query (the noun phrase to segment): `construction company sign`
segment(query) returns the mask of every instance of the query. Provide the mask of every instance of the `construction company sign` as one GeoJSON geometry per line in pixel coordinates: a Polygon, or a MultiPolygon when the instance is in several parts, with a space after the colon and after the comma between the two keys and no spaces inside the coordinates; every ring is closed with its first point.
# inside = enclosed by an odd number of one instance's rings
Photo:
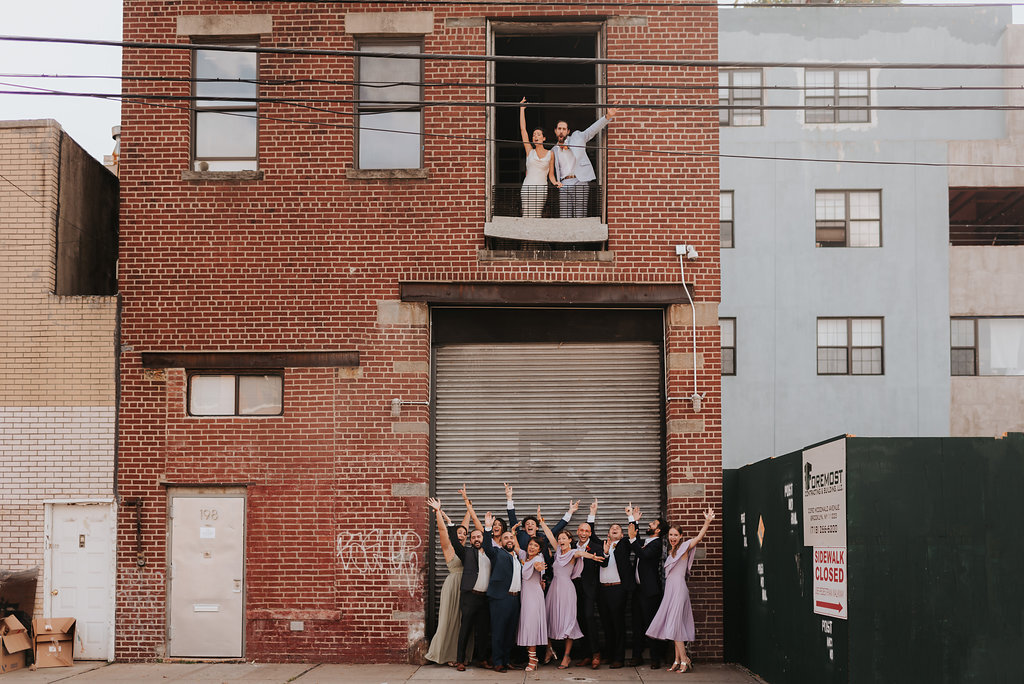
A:
{"type": "Polygon", "coordinates": [[[844,619],[848,617],[847,585],[846,488],[846,439],[839,439],[803,451],[802,465],[804,545],[813,547],[813,593],[814,613],[844,619]]]}

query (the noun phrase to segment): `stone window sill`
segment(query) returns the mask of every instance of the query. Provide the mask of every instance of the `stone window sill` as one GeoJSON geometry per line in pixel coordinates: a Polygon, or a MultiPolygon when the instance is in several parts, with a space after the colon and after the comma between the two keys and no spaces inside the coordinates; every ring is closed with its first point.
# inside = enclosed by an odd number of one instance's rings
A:
{"type": "Polygon", "coordinates": [[[184,170],[181,177],[183,181],[214,182],[260,181],[264,179],[264,172],[260,170],[236,171],[198,171],[184,170]]]}
{"type": "Polygon", "coordinates": [[[429,179],[429,172],[425,169],[418,168],[414,169],[347,169],[347,175],[348,179],[355,180],[392,180],[425,179],[429,179]]]}
{"type": "Polygon", "coordinates": [[[614,263],[614,252],[606,250],[602,251],[578,250],[489,250],[483,249],[478,251],[478,259],[482,262],[505,261],[546,261],[614,263]]]}

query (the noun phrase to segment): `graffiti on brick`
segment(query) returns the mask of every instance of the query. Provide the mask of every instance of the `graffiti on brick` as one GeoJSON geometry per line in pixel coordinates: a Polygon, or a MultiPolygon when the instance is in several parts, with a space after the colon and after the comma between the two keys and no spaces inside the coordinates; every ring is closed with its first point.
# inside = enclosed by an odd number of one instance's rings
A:
{"type": "Polygon", "coordinates": [[[389,577],[397,589],[407,591],[410,596],[415,595],[422,586],[420,557],[423,546],[421,535],[409,529],[379,529],[369,532],[340,532],[337,537],[336,552],[343,571],[371,576],[389,577]]]}

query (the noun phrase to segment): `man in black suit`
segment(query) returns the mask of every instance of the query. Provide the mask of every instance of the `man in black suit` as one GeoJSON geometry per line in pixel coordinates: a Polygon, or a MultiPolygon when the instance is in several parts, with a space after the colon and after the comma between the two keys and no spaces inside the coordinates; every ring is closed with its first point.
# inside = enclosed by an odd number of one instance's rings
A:
{"type": "MultiPolygon", "coordinates": [[[[489,603],[486,593],[491,573],[491,562],[484,549],[484,534],[478,529],[474,529],[470,534],[468,547],[464,546],[454,534],[450,535],[454,551],[463,563],[464,568],[461,586],[460,602],[461,620],[457,651],[457,670],[464,671],[468,662],[466,658],[467,643],[471,633],[475,635],[475,654],[483,667],[489,667],[488,659],[490,650],[489,627],[489,603]]],[[[492,546],[488,540],[487,547],[492,546]]]]}
{"type": "MultiPolygon", "coordinates": [[[[491,628],[492,638],[491,649],[495,672],[505,672],[509,669],[511,650],[515,643],[520,609],[520,594],[522,586],[522,565],[516,552],[513,532],[506,531],[500,537],[501,548],[485,543],[483,548],[491,562],[491,573],[486,593],[490,603],[491,628]]],[[[487,528],[491,527],[490,513],[485,524],[487,528]]]]}
{"type": "Polygon", "coordinates": [[[664,644],[660,641],[646,637],[646,632],[660,604],[663,590],[662,568],[663,550],[663,537],[668,527],[662,518],[655,518],[648,524],[646,538],[641,539],[639,535],[639,520],[642,514],[636,506],[629,516],[629,538],[636,560],[633,571],[636,585],[633,594],[633,660],[629,663],[633,666],[641,665],[644,645],[646,643],[650,650],[651,669],[660,668],[664,644]]]}
{"type": "MultiPolygon", "coordinates": [[[[539,526],[537,518],[531,515],[522,520],[522,526],[515,531],[517,541],[521,549],[526,549],[531,540],[536,540],[539,544],[548,567],[543,577],[547,586],[552,578],[553,558],[551,548],[546,536],[539,526]]],[[[574,501],[570,500],[568,511],[564,515],[551,530],[555,538],[564,529],[579,506],[579,500],[574,501]]],[[[504,483],[509,524],[515,528],[518,521],[512,496],[513,489],[509,484],[504,483]]]]}
{"type": "Polygon", "coordinates": [[[596,498],[591,505],[587,522],[581,523],[577,529],[577,549],[593,554],[595,559],[583,558],[584,567],[580,576],[573,580],[577,595],[577,621],[580,629],[583,633],[582,639],[577,641],[577,648],[584,654],[589,654],[575,664],[578,668],[590,665],[593,669],[599,669],[601,660],[599,641],[599,622],[596,610],[599,566],[603,559],[603,542],[593,534],[593,524],[596,519],[598,504],[596,498]]]}
{"type": "Polygon", "coordinates": [[[604,559],[599,570],[598,605],[601,621],[605,635],[604,656],[611,661],[611,670],[624,667],[626,630],[625,625],[625,613],[627,592],[631,591],[634,585],[633,569],[630,563],[631,546],[629,542],[624,540],[622,528],[620,524],[612,524],[609,529],[608,537],[604,543],[604,559]]]}

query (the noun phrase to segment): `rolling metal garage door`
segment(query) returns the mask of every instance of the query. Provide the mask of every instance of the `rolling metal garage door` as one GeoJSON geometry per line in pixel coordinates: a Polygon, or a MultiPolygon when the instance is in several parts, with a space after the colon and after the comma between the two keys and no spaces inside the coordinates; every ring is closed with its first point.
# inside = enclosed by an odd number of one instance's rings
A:
{"type": "MultiPolygon", "coordinates": [[[[598,498],[597,534],[603,538],[612,522],[625,522],[624,507],[631,502],[649,516],[656,516],[663,505],[662,458],[662,377],[661,352],[658,344],[645,342],[588,343],[458,344],[435,348],[435,490],[452,520],[459,523],[465,510],[457,490],[465,483],[481,521],[488,510],[505,518],[504,482],[512,483],[519,518],[532,514],[540,504],[550,526],[564,514],[570,498],[582,499],[570,529],[586,519],[589,503],[598,498]]],[[[438,546],[434,555],[435,603],[446,571],[438,546]]]]}

